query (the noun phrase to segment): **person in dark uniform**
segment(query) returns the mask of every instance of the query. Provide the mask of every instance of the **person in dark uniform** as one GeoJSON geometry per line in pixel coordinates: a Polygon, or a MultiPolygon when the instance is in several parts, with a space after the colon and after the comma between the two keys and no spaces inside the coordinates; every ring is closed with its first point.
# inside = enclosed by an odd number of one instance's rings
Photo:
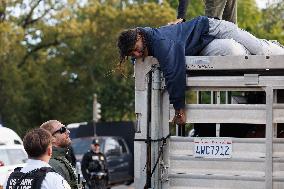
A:
{"type": "Polygon", "coordinates": [[[83,176],[86,181],[88,185],[90,185],[91,177],[91,173],[94,172],[103,172],[107,174],[108,174],[107,164],[106,160],[106,156],[100,151],[100,145],[98,140],[96,139],[94,139],[91,145],[91,149],[87,152],[84,155],[82,159],[81,165],[81,169],[83,176]]]}

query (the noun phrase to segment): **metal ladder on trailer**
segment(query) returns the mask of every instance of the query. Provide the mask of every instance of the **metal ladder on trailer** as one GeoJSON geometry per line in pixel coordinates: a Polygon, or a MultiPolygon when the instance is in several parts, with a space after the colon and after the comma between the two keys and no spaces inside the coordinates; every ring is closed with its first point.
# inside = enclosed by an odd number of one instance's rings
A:
{"type": "Polygon", "coordinates": [[[278,92],[284,90],[284,56],[223,56],[216,57],[186,57],[188,75],[187,80],[188,89],[192,91],[210,91],[217,96],[215,104],[186,104],[187,123],[208,123],[216,125],[216,138],[220,137],[220,124],[265,124],[265,138],[232,138],[232,151],[231,158],[226,159],[206,158],[194,158],[194,137],[173,136],[169,139],[164,147],[160,158],[159,154],[162,143],[160,139],[167,136],[170,131],[169,122],[175,113],[169,102],[168,94],[165,89],[164,80],[158,66],[156,59],[149,57],[142,61],[138,60],[135,65],[135,109],[137,121],[135,148],[135,188],[144,188],[146,182],[149,188],[172,188],[176,189],[191,188],[201,189],[218,188],[239,188],[243,189],[250,188],[276,189],[284,188],[284,142],[284,138],[277,138],[277,125],[284,122],[284,104],[277,100],[278,92]],[[220,104],[220,91],[226,92],[226,102],[228,102],[228,91],[265,91],[265,104],[220,104]],[[158,158],[157,168],[153,171],[158,158]],[[154,175],[148,177],[152,171],[154,175]]]}

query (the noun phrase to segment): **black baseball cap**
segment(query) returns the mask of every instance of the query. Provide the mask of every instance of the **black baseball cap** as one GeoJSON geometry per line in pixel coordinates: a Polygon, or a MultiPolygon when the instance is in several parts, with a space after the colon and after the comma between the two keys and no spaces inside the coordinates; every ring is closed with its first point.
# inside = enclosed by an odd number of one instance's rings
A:
{"type": "Polygon", "coordinates": [[[94,139],[92,142],[92,144],[96,145],[100,145],[99,142],[99,140],[98,139],[94,139]]]}

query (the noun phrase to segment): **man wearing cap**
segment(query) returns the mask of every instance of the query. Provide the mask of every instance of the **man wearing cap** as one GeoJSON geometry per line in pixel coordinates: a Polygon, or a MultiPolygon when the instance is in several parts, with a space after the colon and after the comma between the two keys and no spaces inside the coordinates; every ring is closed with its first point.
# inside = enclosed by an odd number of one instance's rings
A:
{"type": "Polygon", "coordinates": [[[108,173],[106,158],[106,156],[100,151],[100,147],[99,140],[97,139],[92,140],[91,149],[87,152],[84,155],[82,159],[81,166],[81,170],[84,177],[88,185],[90,185],[91,174],[89,173],[94,172],[98,172],[102,171],[103,172],[108,173]]]}
{"type": "Polygon", "coordinates": [[[56,120],[49,120],[41,125],[40,127],[50,132],[53,138],[52,143],[52,147],[53,153],[49,163],[53,169],[57,172],[68,182],[72,189],[78,189],[79,187],[77,177],[75,170],[75,169],[71,164],[66,158],[66,155],[68,148],[71,144],[71,140],[69,136],[70,131],[60,122],[56,120]]]}

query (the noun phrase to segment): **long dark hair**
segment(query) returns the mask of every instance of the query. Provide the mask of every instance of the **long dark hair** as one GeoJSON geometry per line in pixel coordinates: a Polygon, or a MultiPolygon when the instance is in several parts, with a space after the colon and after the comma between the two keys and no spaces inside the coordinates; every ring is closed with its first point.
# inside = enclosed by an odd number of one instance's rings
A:
{"type": "Polygon", "coordinates": [[[132,29],[126,30],[120,33],[119,38],[118,36],[117,46],[119,50],[120,58],[120,65],[123,63],[134,49],[136,43],[138,39],[138,36],[141,36],[143,44],[143,55],[147,45],[145,38],[146,34],[145,33],[142,29],[138,28],[134,28],[136,29],[132,29]]]}

